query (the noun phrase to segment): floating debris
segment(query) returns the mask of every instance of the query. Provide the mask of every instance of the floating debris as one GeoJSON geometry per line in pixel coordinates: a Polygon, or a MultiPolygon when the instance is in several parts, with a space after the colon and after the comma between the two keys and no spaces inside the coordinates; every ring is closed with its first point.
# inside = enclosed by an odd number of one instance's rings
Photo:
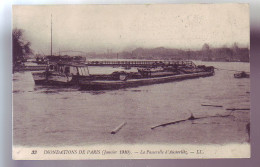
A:
{"type": "Polygon", "coordinates": [[[125,124],[126,126],[126,122],[124,122],[121,124],[112,131],[111,134],[116,134],[125,124]]]}
{"type": "Polygon", "coordinates": [[[210,116],[198,117],[196,118],[191,112],[191,116],[187,119],[175,121],[166,123],[151,127],[152,130],[156,128],[161,127],[161,126],[164,127],[168,125],[176,124],[182,122],[188,121],[190,120],[194,120],[206,118],[215,117],[227,117],[231,115],[232,111],[228,114],[226,115],[220,115],[210,116]]]}
{"type": "Polygon", "coordinates": [[[41,92],[44,93],[49,94],[56,93],[60,93],[58,91],[46,90],[41,92]]]}
{"type": "Polygon", "coordinates": [[[250,108],[228,108],[225,110],[232,110],[230,111],[241,110],[250,110],[250,108]]]}
{"type": "Polygon", "coordinates": [[[23,92],[25,91],[13,90],[13,93],[18,93],[23,92]]]}
{"type": "Polygon", "coordinates": [[[201,104],[201,106],[206,106],[219,107],[224,107],[221,105],[217,105],[205,104],[201,104]]]}

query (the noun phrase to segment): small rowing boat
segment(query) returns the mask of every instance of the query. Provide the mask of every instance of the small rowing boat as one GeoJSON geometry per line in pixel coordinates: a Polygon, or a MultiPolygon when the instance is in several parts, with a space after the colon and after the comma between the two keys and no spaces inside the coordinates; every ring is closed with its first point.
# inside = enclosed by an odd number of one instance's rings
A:
{"type": "Polygon", "coordinates": [[[245,72],[246,71],[241,71],[243,72],[236,73],[234,74],[234,78],[249,78],[250,76],[250,74],[245,72]]]}

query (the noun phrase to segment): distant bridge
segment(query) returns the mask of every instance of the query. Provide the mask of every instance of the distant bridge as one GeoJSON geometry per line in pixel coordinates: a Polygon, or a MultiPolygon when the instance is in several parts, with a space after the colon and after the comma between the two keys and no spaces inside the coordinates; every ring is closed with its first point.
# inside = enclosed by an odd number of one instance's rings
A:
{"type": "Polygon", "coordinates": [[[151,66],[176,65],[183,66],[196,67],[196,65],[191,61],[186,61],[168,60],[87,60],[85,63],[86,65],[91,66],[116,66],[133,67],[138,67],[151,66]]]}
{"type": "Polygon", "coordinates": [[[62,53],[67,53],[65,54],[70,53],[80,53],[82,55],[86,55],[87,53],[83,51],[67,50],[66,51],[62,51],[56,52],[52,55],[60,55],[62,53]]]}

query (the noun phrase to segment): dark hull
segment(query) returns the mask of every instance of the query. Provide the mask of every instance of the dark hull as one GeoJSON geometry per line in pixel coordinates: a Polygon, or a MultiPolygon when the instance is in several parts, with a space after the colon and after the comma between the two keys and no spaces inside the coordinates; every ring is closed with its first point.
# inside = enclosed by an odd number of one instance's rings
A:
{"type": "Polygon", "coordinates": [[[43,79],[45,80],[34,80],[35,84],[38,85],[44,85],[48,83],[46,81],[48,80],[43,79]]]}
{"type": "Polygon", "coordinates": [[[34,81],[36,85],[44,85],[59,86],[69,86],[78,85],[78,82],[74,81],[66,82],[53,81],[45,80],[36,80],[34,81]]]}
{"type": "Polygon", "coordinates": [[[214,75],[214,71],[209,71],[211,72],[204,72],[188,74],[182,74],[169,76],[161,77],[149,78],[135,79],[131,79],[124,81],[101,80],[90,81],[86,80],[79,80],[80,88],[83,90],[99,90],[114,89],[118,89],[130,87],[135,87],[145,85],[155,84],[168,82],[180,80],[196,78],[201,77],[205,77],[214,75]]]}
{"type": "Polygon", "coordinates": [[[75,76],[71,78],[73,79],[72,80],[67,82],[63,82],[52,80],[44,79],[38,80],[34,80],[35,84],[38,85],[43,85],[58,86],[75,86],[79,85],[79,77],[75,76]]]}

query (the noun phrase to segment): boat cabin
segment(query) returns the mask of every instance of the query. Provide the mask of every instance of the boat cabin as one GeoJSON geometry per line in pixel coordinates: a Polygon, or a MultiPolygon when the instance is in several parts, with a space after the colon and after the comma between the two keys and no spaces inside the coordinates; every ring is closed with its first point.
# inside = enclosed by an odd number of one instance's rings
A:
{"type": "Polygon", "coordinates": [[[89,73],[88,66],[84,65],[74,64],[67,64],[58,63],[54,64],[49,64],[47,67],[47,71],[49,72],[63,74],[67,75],[82,76],[89,76],[89,73]]]}

